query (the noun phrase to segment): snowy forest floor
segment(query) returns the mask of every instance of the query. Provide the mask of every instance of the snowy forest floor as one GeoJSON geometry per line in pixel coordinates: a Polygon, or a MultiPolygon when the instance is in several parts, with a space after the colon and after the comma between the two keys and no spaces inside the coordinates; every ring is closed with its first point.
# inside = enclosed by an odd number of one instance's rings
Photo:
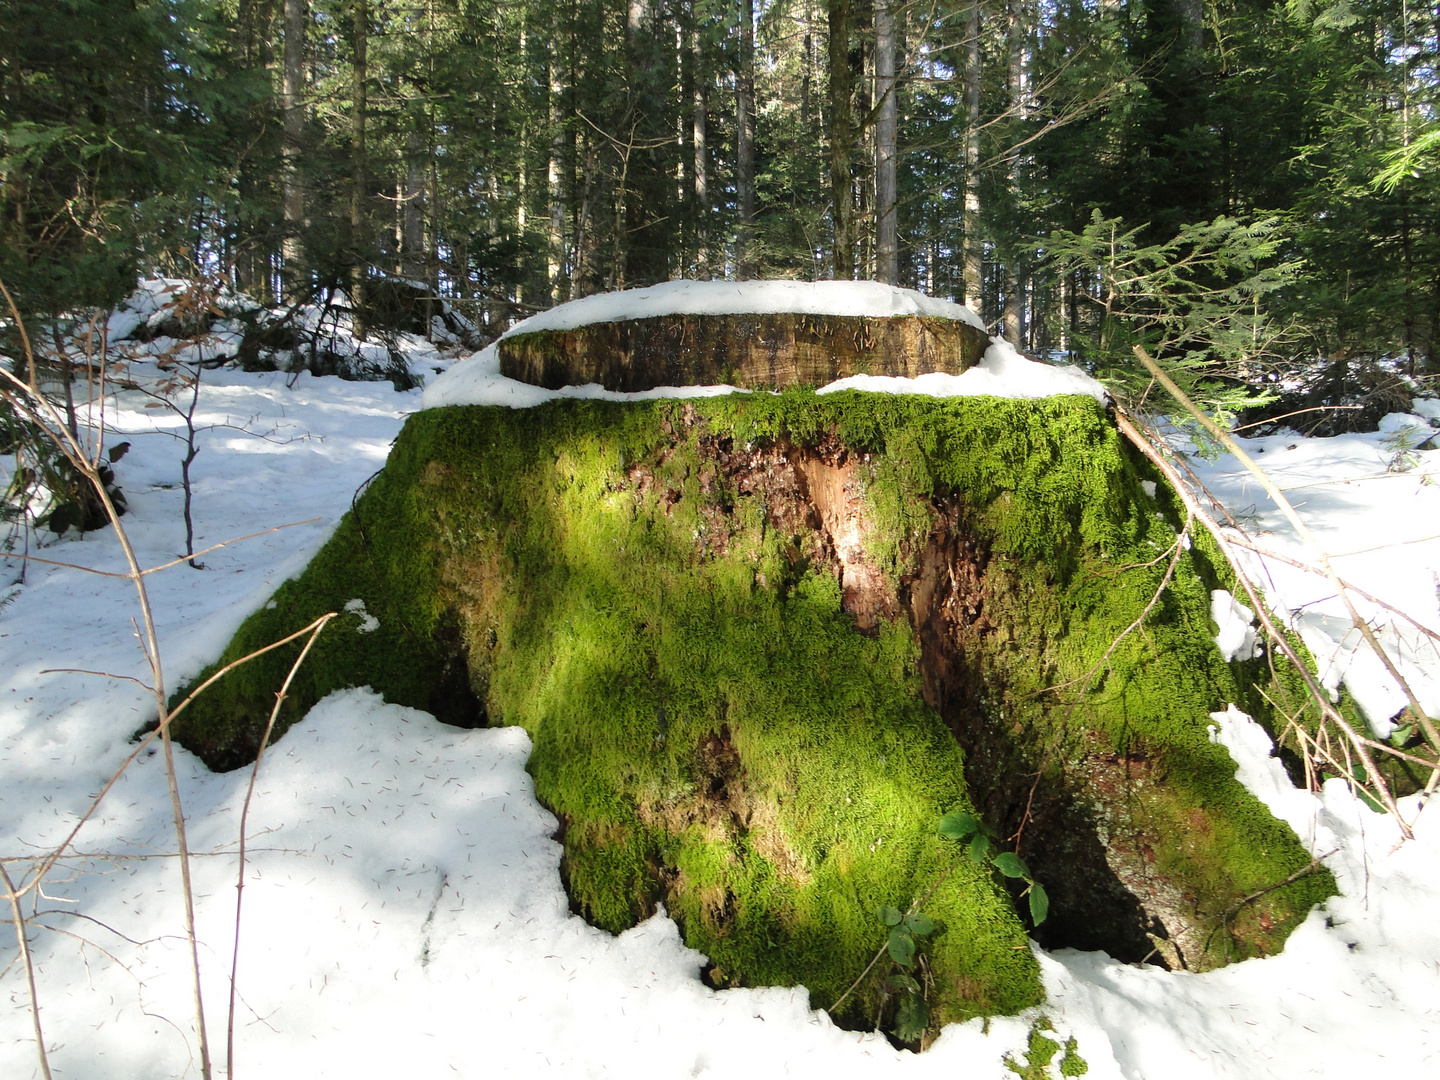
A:
{"type": "MultiPolygon", "coordinates": [[[[895,1050],[883,1036],[837,1030],[801,988],[712,991],[698,977],[703,962],[663,914],[615,938],[569,914],[551,816],[534,801],[519,729],[456,730],[359,688],[328,697],[265,758],[251,814],[235,1032],[237,1074],[261,1076],[832,1077],[1007,1077],[1038,1015],[1077,1043],[1093,1078],[1431,1076],[1440,1061],[1440,806],[1418,815],[1412,842],[1334,779],[1316,796],[1292,788],[1259,727],[1235,712],[1214,719],[1242,777],[1333,870],[1342,892],[1296,931],[1282,954],[1201,975],[1119,964],[1102,954],[1038,952],[1049,1000],[1033,1014],[950,1027],[924,1055],[895,1050]]],[[[422,395],[381,384],[223,370],[204,372],[196,423],[203,431],[193,471],[197,547],[303,519],[320,519],[221,549],[148,578],[170,687],[216,657],[244,616],[314,555],[422,395]]],[[[168,789],[160,756],[152,752],[126,772],[38,897],[32,936],[41,1013],[55,1076],[73,1078],[199,1075],[168,789]]],[[[0,857],[23,861],[57,843],[124,758],[153,707],[135,683],[46,668],[142,675],[130,582],[31,562],[20,585],[12,559],[0,602],[0,857]]],[[[1440,632],[1440,450],[1402,449],[1419,417],[1390,419],[1380,432],[1318,440],[1285,435],[1247,441],[1335,556],[1346,578],[1440,632]]],[[[194,858],[200,954],[211,1037],[223,1062],[235,909],[236,833],[249,770],[217,776],[181,750],[178,769],[194,858]]],[[[106,445],[132,443],[115,472],[131,506],[125,522],[144,566],[166,562],[182,551],[179,417],[126,390],[108,405],[106,445]]],[[[10,926],[0,941],[0,1076],[39,1076],[25,977],[10,926]]],[[[1200,463],[1203,478],[1268,547],[1303,558],[1300,543],[1232,458],[1200,463]]],[[[1277,606],[1306,620],[1312,652],[1335,622],[1324,581],[1273,561],[1258,572],[1277,606]]],[[[125,566],[109,529],[47,543],[37,556],[114,572],[125,566]]],[[[1351,691],[1378,712],[1388,693],[1337,629],[1332,679],[1350,664],[1351,691]]],[[[1440,655],[1423,639],[1396,642],[1427,696],[1440,687],[1440,655]]]]}

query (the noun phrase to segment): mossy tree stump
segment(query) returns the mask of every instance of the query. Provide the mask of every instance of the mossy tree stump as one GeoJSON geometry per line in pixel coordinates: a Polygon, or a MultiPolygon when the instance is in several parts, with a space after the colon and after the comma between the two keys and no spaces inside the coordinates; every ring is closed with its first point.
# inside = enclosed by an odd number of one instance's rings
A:
{"type": "MultiPolygon", "coordinates": [[[[281,730],[332,689],[360,683],[456,723],[520,724],[531,734],[537,795],[560,819],[566,884],[577,912],[617,932],[666,904],[690,944],[710,956],[715,984],[807,984],[817,1007],[834,1003],[886,938],[876,909],[921,901],[940,927],[924,945],[934,1023],[1035,1005],[1044,995],[1009,884],[935,836],[943,812],[973,810],[1024,856],[1052,899],[1038,940],[1201,969],[1274,950],[1334,884],[1324,870],[1281,884],[1311,863],[1296,837],[1235,780],[1233,760],[1207,736],[1208,713],[1233,701],[1263,718],[1264,661],[1226,665],[1212,644],[1208,590],[1226,585],[1226,570],[1201,533],[1175,556],[1180,516],[1164,489],[1151,499],[1141,481],[1157,479],[1091,398],[943,400],[795,391],[686,401],[557,401],[531,410],[456,406],[411,416],[383,470],[311,565],[242,626],[221,664],[361,598],[380,629],[361,634],[357,616],[342,616],[319,640],[281,709],[281,730]],[[1143,633],[1122,633],[1148,607],[1143,633]]],[[[220,768],[249,760],[296,648],[271,652],[214,686],[176,723],[175,736],[220,768]]],[[[841,1022],[866,1025],[888,1007],[882,965],[842,1010],[841,1022]]]]}
{"type": "Polygon", "coordinates": [[[989,343],[984,332],[965,322],[939,317],[910,315],[885,318],[828,315],[758,314],[754,315],[678,315],[596,323],[569,330],[540,330],[502,338],[497,344],[501,372],[510,378],[548,388],[597,383],[609,390],[632,392],[667,386],[727,384],[752,389],[778,389],[795,386],[818,386],[855,374],[913,377],[933,371],[957,375],[978,363],[989,343]]]}

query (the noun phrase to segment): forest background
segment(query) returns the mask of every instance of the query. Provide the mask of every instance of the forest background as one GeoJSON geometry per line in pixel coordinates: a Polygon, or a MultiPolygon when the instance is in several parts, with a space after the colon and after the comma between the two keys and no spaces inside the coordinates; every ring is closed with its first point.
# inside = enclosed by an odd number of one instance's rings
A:
{"type": "MultiPolygon", "coordinates": [[[[270,304],[346,293],[364,321],[377,280],[399,275],[448,300],[492,337],[530,311],[593,293],[683,277],[875,278],[965,302],[1022,349],[1074,360],[1124,383],[1138,342],[1195,374],[1219,375],[1249,402],[1267,383],[1289,389],[1285,407],[1373,400],[1377,418],[1407,391],[1393,378],[1440,372],[1440,178],[1433,166],[1440,144],[1440,4],[1384,0],[529,0],[5,0],[0,5],[0,274],[25,314],[43,319],[114,304],[142,274],[218,277],[270,304]]],[[[1355,421],[1359,415],[1319,412],[1310,426],[1355,421]]]]}

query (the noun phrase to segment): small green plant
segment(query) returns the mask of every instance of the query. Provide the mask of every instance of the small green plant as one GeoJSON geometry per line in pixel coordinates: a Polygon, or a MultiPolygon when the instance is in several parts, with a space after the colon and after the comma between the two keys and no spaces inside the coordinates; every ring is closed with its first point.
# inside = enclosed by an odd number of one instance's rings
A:
{"type": "Polygon", "coordinates": [[[990,865],[1007,877],[1025,881],[1032,924],[1038,926],[1048,915],[1048,895],[1017,854],[996,849],[997,833],[973,814],[957,811],[944,815],[937,828],[940,836],[965,846],[925,895],[916,899],[907,913],[887,904],[877,911],[879,921],[888,931],[888,936],[868,966],[830,1008],[835,1013],[887,954],[892,965],[880,994],[881,1012],[890,996],[896,997],[893,1032],[899,1042],[917,1042],[930,1024],[930,1012],[923,983],[924,961],[919,942],[937,929],[933,919],[919,909],[966,855],[978,866],[990,865]]]}
{"type": "Polygon", "coordinates": [[[1423,428],[1418,425],[1410,424],[1402,427],[1386,436],[1381,443],[1382,448],[1391,455],[1387,465],[1387,472],[1394,473],[1410,472],[1419,465],[1420,459],[1416,450],[1436,434],[1431,430],[1423,428]]]}
{"type": "MultiPolygon", "coordinates": [[[[21,527],[30,524],[48,529],[58,535],[73,527],[82,533],[102,528],[111,523],[106,510],[83,470],[44,441],[40,428],[20,420],[15,426],[30,429],[13,444],[15,463],[0,501],[0,520],[21,527]]],[[[94,465],[117,513],[125,514],[126,502],[111,466],[125,451],[113,446],[109,453],[109,463],[96,458],[94,465]]],[[[13,535],[3,545],[7,553],[13,545],[13,535]]]]}
{"type": "Polygon", "coordinates": [[[894,907],[882,906],[878,913],[880,920],[889,930],[886,948],[892,963],[892,971],[886,981],[887,991],[899,996],[896,1007],[894,1033],[901,1042],[913,1042],[919,1039],[929,1024],[930,1015],[922,984],[914,975],[919,959],[917,938],[926,937],[935,930],[935,922],[923,912],[902,913],[894,907]]]}
{"type": "MultiPolygon", "coordinates": [[[[910,911],[903,913],[893,906],[883,905],[877,912],[878,920],[888,931],[887,937],[863,972],[832,1005],[830,1011],[834,1013],[866,979],[886,955],[891,959],[890,971],[880,992],[880,1012],[890,997],[897,996],[893,1033],[902,1042],[914,1042],[920,1039],[931,1022],[924,984],[924,958],[920,953],[917,939],[927,937],[936,930],[936,924],[930,916],[917,910],[921,902],[918,898],[910,911]]],[[[877,1031],[880,1022],[877,1014],[877,1031]]]]}
{"type": "MultiPolygon", "coordinates": [[[[1018,1062],[1013,1055],[1006,1054],[1003,1062],[1009,1070],[1026,1080],[1054,1080],[1050,1067],[1061,1047],[1059,1043],[1045,1036],[1042,1032],[1054,1030],[1051,1021],[1042,1015],[1033,1022],[1030,1031],[1025,1063],[1018,1062]]],[[[1077,1077],[1088,1073],[1088,1063],[1077,1053],[1077,1040],[1072,1036],[1064,1043],[1064,1052],[1058,1064],[1060,1077],[1077,1077]]]]}
{"type": "Polygon", "coordinates": [[[939,836],[968,846],[969,858],[980,867],[988,863],[1006,877],[1019,879],[1025,882],[1026,887],[1022,895],[1028,898],[1032,924],[1037,927],[1047,918],[1049,901],[1044,887],[1034,880],[1025,862],[1016,853],[997,850],[996,843],[998,837],[995,831],[974,815],[957,811],[944,815],[939,826],[939,836]]]}

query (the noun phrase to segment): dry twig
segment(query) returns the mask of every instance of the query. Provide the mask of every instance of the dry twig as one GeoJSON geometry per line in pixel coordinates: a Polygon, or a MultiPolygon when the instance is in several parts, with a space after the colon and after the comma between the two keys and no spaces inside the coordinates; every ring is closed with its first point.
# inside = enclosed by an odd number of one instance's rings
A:
{"type": "MultiPolygon", "coordinates": [[[[1332,568],[1328,555],[1301,519],[1283,492],[1230,435],[1205,414],[1138,344],[1133,351],[1152,375],[1179,403],[1253,474],[1299,535],[1314,550],[1321,569],[1334,585],[1356,628],[1407,699],[1412,717],[1424,732],[1432,749],[1440,755],[1440,732],[1421,704],[1408,682],[1375,636],[1367,621],[1361,617],[1344,583],[1332,568]]],[[[1436,768],[1425,788],[1427,797],[1440,781],[1440,767],[1436,768]]]]}
{"type": "Polygon", "coordinates": [[[246,828],[261,760],[272,734],[277,717],[293,679],[319,635],[337,613],[331,612],[320,617],[299,633],[310,632],[310,636],[293,664],[277,694],[259,745],[249,780],[240,818],[236,907],[227,1026],[226,1068],[228,1077],[234,1078],[234,1023],[236,1003],[238,963],[240,942],[242,901],[245,882],[246,860],[246,828]]]}
{"type": "MultiPolygon", "coordinates": [[[[1332,703],[1307,664],[1298,656],[1285,634],[1277,625],[1259,590],[1241,565],[1228,534],[1202,506],[1167,456],[1171,451],[1157,435],[1146,436],[1133,418],[1118,409],[1116,418],[1119,429],[1162,472],[1186,507],[1205,525],[1230,564],[1238,582],[1246,594],[1272,646],[1289,660],[1305,684],[1311,700],[1319,709],[1323,719],[1345,736],[1347,755],[1353,752],[1365,769],[1366,780],[1373,786],[1375,801],[1393,815],[1407,839],[1413,835],[1383,777],[1375,766],[1367,741],[1332,703]]],[[[1364,788],[1350,763],[1344,771],[1354,785],[1364,788]]]]}

